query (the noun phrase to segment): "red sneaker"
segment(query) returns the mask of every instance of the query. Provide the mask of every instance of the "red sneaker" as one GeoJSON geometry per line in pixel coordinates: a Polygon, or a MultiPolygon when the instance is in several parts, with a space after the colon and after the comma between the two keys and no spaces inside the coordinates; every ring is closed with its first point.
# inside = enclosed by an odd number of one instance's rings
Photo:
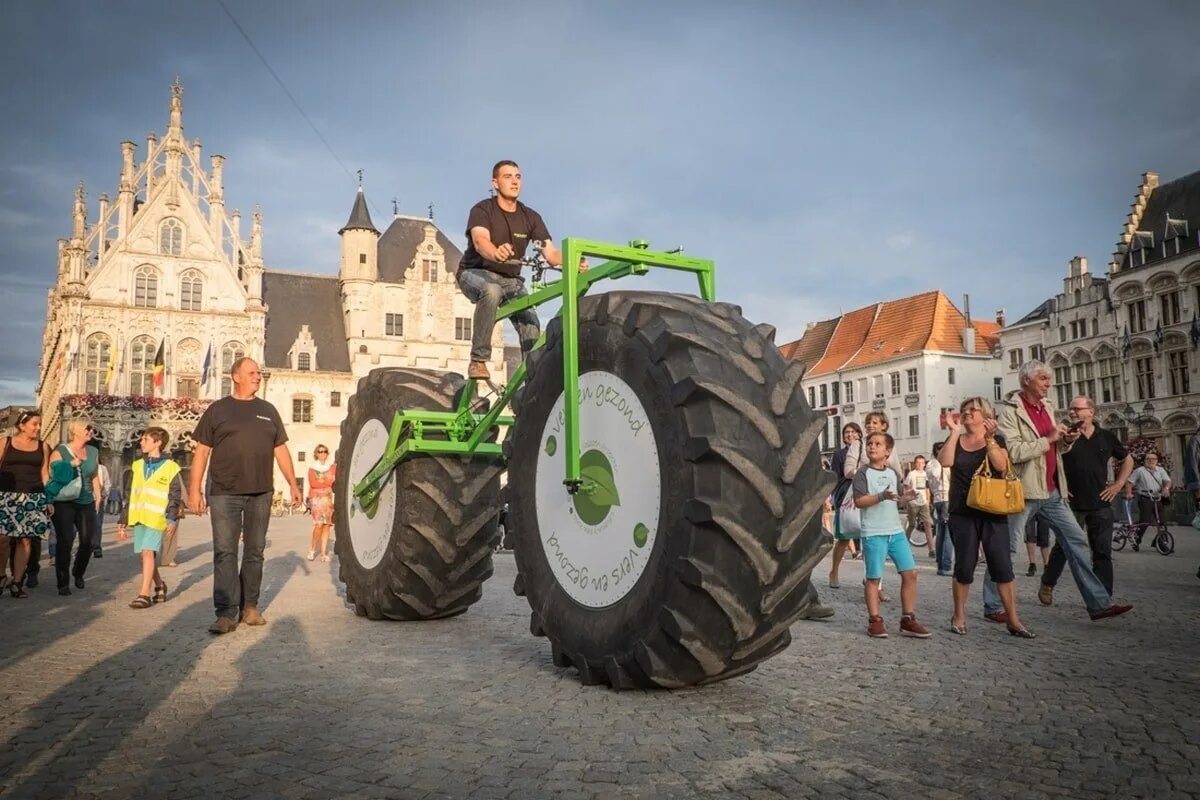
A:
{"type": "Polygon", "coordinates": [[[870,616],[867,629],[868,635],[873,638],[887,638],[888,634],[882,616],[870,616]]]}
{"type": "Polygon", "coordinates": [[[997,612],[987,613],[983,615],[985,620],[996,623],[1008,623],[1007,613],[1002,610],[997,612]]]}
{"type": "Polygon", "coordinates": [[[922,625],[917,620],[915,614],[906,614],[901,617],[900,623],[901,635],[919,638],[930,638],[932,634],[922,625]]]}
{"type": "Polygon", "coordinates": [[[1088,612],[1092,621],[1096,621],[1119,616],[1133,610],[1133,605],[1121,605],[1113,604],[1106,608],[1096,612],[1088,612]]]}

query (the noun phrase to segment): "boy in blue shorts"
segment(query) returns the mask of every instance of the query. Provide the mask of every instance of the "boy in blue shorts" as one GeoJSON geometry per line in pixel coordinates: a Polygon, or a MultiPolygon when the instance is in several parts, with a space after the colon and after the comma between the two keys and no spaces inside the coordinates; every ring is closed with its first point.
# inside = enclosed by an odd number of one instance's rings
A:
{"type": "Polygon", "coordinates": [[[890,557],[901,576],[901,593],[902,615],[900,623],[901,634],[921,638],[928,638],[932,635],[916,619],[916,564],[904,533],[897,502],[903,495],[907,500],[916,494],[910,490],[901,491],[901,476],[888,464],[894,445],[894,438],[887,433],[877,432],[869,435],[866,441],[867,464],[858,471],[851,482],[855,505],[861,510],[861,542],[866,578],[864,593],[869,616],[867,634],[874,638],[886,638],[888,634],[882,618],[879,614],[880,584],[886,559],[890,557]]]}

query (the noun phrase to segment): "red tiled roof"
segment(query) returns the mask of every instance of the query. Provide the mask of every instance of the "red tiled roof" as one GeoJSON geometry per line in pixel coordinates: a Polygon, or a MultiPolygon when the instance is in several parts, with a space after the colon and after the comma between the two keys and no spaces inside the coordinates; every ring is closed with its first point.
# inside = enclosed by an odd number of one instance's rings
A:
{"type": "MultiPolygon", "coordinates": [[[[873,304],[813,325],[800,340],[783,345],[780,349],[785,357],[802,360],[809,364],[808,377],[881,363],[926,350],[965,355],[961,334],[966,326],[966,318],[941,291],[931,291],[903,299],[873,304]],[[816,359],[819,343],[822,355],[816,359]]],[[[972,321],[976,334],[974,355],[988,355],[998,342],[999,324],[989,321],[972,321]]]]}
{"type": "Polygon", "coordinates": [[[823,355],[837,325],[837,319],[818,322],[812,324],[801,338],[793,342],[782,345],[780,350],[785,359],[799,361],[810,366],[815,364],[823,355]]]}

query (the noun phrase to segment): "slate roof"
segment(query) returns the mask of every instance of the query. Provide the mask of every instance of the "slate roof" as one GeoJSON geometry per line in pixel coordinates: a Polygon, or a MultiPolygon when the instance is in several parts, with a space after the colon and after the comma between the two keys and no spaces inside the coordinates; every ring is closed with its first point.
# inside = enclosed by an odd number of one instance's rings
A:
{"type": "Polygon", "coordinates": [[[316,346],[316,368],[321,371],[351,372],[338,277],[334,275],[315,275],[263,270],[263,301],[268,307],[265,326],[264,361],[267,368],[289,369],[288,353],[299,334],[302,325],[307,324],[316,346]]]}
{"type": "MultiPolygon", "coordinates": [[[[1044,301],[1033,310],[1015,322],[1010,327],[1040,320],[1048,320],[1050,315],[1054,308],[1055,300],[1052,298],[1044,301]]],[[[1093,277],[1093,283],[1099,280],[1093,277]]]]}
{"type": "MultiPolygon", "coordinates": [[[[398,215],[389,226],[378,242],[378,278],[380,282],[397,283],[406,280],[406,272],[413,266],[416,255],[417,246],[425,239],[425,226],[435,224],[427,219],[398,215]]],[[[455,272],[462,257],[461,251],[438,228],[435,241],[445,250],[445,265],[448,272],[455,272]]]]}
{"type": "MultiPolygon", "coordinates": [[[[966,354],[961,341],[967,319],[942,291],[933,291],[898,300],[873,304],[816,324],[800,340],[780,347],[785,357],[795,358],[805,356],[816,360],[809,364],[808,377],[879,364],[926,350],[955,354],[966,354]],[[819,357],[812,355],[828,330],[828,338],[819,357]]],[[[974,320],[971,325],[977,332],[974,355],[989,355],[997,344],[999,325],[991,321],[974,320]]]]}
{"type": "MultiPolygon", "coordinates": [[[[1137,226],[1137,231],[1152,234],[1154,247],[1146,263],[1163,259],[1161,246],[1168,233],[1168,219],[1177,222],[1186,222],[1189,234],[1180,239],[1180,253],[1199,249],[1197,233],[1200,229],[1200,170],[1157,187],[1150,195],[1137,226]]],[[[1121,269],[1132,268],[1131,256],[1139,237],[1135,235],[1129,251],[1122,259],[1121,269]]],[[[1168,257],[1174,257],[1174,245],[1168,247],[1168,257]]],[[[1172,225],[1172,235],[1184,226],[1172,225]]]]}
{"type": "Polygon", "coordinates": [[[356,229],[361,229],[378,232],[371,219],[363,191],[360,186],[356,195],[356,199],[349,218],[346,224],[338,231],[339,235],[347,230],[356,229]]]}

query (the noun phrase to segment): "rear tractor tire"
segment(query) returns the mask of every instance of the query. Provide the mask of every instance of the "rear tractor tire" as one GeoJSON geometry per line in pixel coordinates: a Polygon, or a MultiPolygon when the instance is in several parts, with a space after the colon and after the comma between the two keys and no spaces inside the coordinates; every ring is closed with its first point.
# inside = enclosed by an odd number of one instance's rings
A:
{"type": "Polygon", "coordinates": [[[570,496],[564,487],[562,328],[558,318],[548,325],[546,346],[530,355],[529,377],[514,401],[517,422],[505,446],[510,459],[510,517],[519,577],[531,609],[531,631],[550,640],[553,662],[560,667],[575,666],[584,684],[605,683],[617,688],[678,687],[708,683],[749,672],[790,644],[789,628],[814,601],[809,575],[832,545],[820,528],[820,511],[834,481],[822,468],[816,442],[827,418],[810,410],[798,388],[804,365],[785,361],[773,343],[774,328],[748,323],[735,306],[674,294],[617,291],[580,300],[580,444],[582,475],[595,489],[570,496]]]}
{"type": "Polygon", "coordinates": [[[376,508],[365,511],[353,496],[353,488],[384,453],[394,413],[400,409],[453,410],[464,381],[460,375],[419,369],[388,368],[374,370],[360,381],[356,393],[349,399],[347,418],[342,422],[335,490],[336,551],[347,598],[359,615],[375,619],[420,620],[443,618],[459,614],[480,599],[482,583],[493,574],[492,554],[495,544],[500,503],[500,460],[423,454],[408,456],[388,477],[376,508]]]}

